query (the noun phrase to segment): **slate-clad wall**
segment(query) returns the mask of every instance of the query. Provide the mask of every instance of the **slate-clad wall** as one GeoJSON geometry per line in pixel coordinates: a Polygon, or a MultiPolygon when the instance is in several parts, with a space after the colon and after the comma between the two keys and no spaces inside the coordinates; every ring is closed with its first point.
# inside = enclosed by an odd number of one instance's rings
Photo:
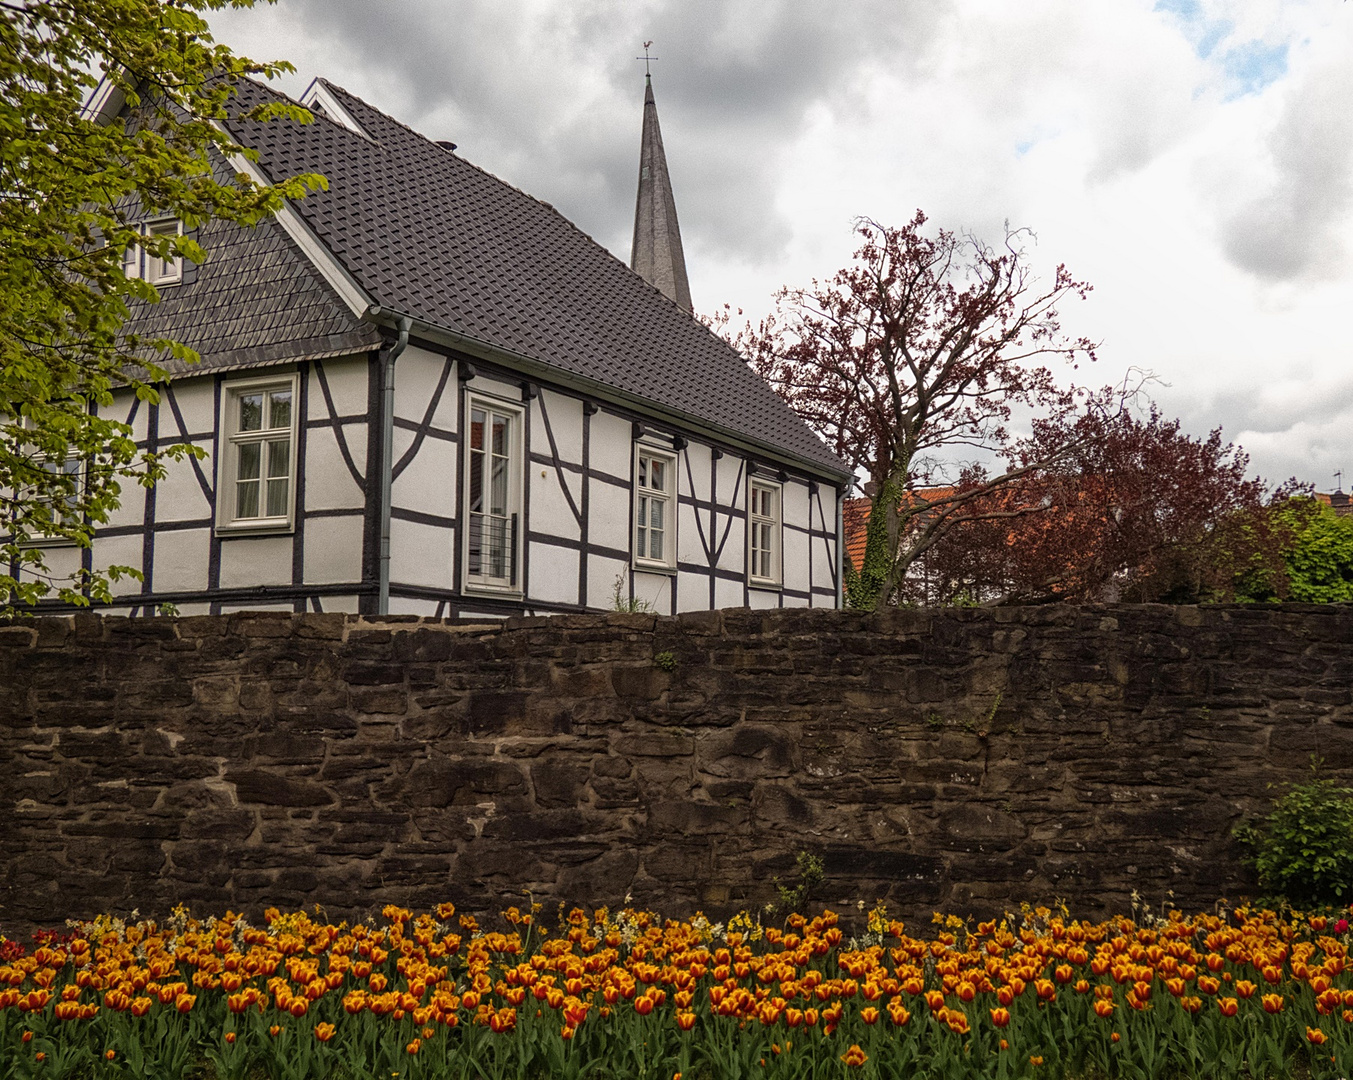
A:
{"type": "Polygon", "coordinates": [[[828,879],[821,899],[837,904],[883,897],[914,918],[940,906],[964,913],[1063,896],[1080,912],[1125,909],[1134,888],[1150,901],[1208,904],[1249,888],[1228,833],[1241,814],[1265,808],[1272,783],[1304,778],[1312,752],[1345,780],[1353,773],[1353,607],[1097,607],[859,614],[800,610],[516,619],[495,625],[260,613],[175,619],[81,616],[0,627],[0,749],[4,766],[0,925],[6,932],[108,909],[162,912],[179,900],[214,909],[323,904],[332,916],[446,899],[490,911],[532,889],[537,899],[614,902],[624,896],[672,911],[719,911],[765,902],[801,848],[823,855],[828,879]]]}

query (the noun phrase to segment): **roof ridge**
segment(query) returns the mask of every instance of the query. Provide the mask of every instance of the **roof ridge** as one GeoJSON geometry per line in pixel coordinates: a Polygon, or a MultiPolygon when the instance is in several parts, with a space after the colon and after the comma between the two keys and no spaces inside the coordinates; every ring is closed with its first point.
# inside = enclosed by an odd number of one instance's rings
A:
{"type": "MultiPolygon", "coordinates": [[[[506,179],[461,155],[456,155],[457,161],[542,206],[642,285],[653,292],[709,333],[745,363],[745,358],[723,338],[714,332],[691,310],[687,310],[635,271],[624,261],[556,208],[553,204],[534,195],[506,179]]],[[[376,113],[415,137],[433,146],[439,146],[438,141],[385,112],[359,96],[321,76],[316,78],[329,89],[345,96],[376,113]]]]}
{"type": "MultiPolygon", "coordinates": [[[[314,118],[320,119],[341,130],[356,134],[340,122],[327,115],[323,110],[304,105],[301,101],[255,78],[247,76],[242,76],[240,81],[245,81],[265,92],[282,99],[305,110],[314,118]]],[[[227,121],[242,119],[237,117],[227,117],[227,121]]]]}

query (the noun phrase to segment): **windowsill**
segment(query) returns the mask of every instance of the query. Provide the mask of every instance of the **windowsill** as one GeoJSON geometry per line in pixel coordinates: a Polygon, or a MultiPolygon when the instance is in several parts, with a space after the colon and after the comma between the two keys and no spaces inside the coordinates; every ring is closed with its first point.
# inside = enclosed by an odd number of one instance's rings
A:
{"type": "Polygon", "coordinates": [[[524,593],[521,588],[512,586],[500,585],[485,582],[467,581],[463,585],[463,592],[467,594],[500,597],[510,599],[524,599],[524,593]]]}
{"type": "Polygon", "coordinates": [[[215,533],[219,538],[229,538],[255,536],[270,536],[294,533],[294,524],[288,519],[278,519],[274,520],[266,520],[239,522],[216,526],[215,533]]]}
{"type": "Polygon", "coordinates": [[[65,537],[34,536],[29,539],[18,544],[22,548],[72,548],[81,546],[77,540],[65,537]]]}
{"type": "Polygon", "coordinates": [[[663,563],[655,563],[634,559],[632,562],[632,570],[636,572],[643,572],[675,576],[677,572],[677,567],[663,563]]]}
{"type": "Polygon", "coordinates": [[[748,584],[749,588],[770,591],[781,591],[784,587],[782,581],[775,581],[768,579],[749,578],[748,584]]]}

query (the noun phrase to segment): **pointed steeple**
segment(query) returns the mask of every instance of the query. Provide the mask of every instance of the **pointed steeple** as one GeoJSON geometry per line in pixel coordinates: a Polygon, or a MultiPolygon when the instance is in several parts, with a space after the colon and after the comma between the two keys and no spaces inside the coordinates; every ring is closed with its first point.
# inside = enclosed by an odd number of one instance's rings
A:
{"type": "Polygon", "coordinates": [[[639,178],[631,261],[631,268],[647,281],[688,311],[693,310],[672,188],[667,166],[650,76],[646,76],[639,178]]]}

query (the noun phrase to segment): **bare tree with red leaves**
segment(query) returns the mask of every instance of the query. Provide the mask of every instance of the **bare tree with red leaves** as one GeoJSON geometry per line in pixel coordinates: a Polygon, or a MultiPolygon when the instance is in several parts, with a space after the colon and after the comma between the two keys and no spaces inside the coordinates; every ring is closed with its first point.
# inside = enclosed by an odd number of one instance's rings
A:
{"type": "Polygon", "coordinates": [[[1056,305],[1070,296],[1084,298],[1091,288],[1060,265],[1050,285],[1039,285],[1028,267],[1026,230],[1008,231],[1002,247],[940,229],[933,237],[922,232],[927,217],[919,211],[907,226],[895,229],[867,219],[856,223],[860,244],[851,263],[828,281],[779,292],[775,314],[735,341],[761,375],[848,463],[871,479],[873,551],[863,571],[874,578],[855,591],[854,603],[873,608],[896,597],[910,567],[960,522],[1007,520],[1039,511],[1040,505],[990,497],[1025,477],[1032,477],[1070,453],[1070,445],[1048,445],[1051,432],[1074,433],[1075,392],[1059,386],[1044,360],[1060,357],[1074,364],[1094,357],[1094,344],[1063,334],[1056,305]],[[1009,429],[1016,409],[1042,418],[1043,441],[1016,440],[1009,429]],[[995,474],[971,459],[1005,461],[995,474]]]}

